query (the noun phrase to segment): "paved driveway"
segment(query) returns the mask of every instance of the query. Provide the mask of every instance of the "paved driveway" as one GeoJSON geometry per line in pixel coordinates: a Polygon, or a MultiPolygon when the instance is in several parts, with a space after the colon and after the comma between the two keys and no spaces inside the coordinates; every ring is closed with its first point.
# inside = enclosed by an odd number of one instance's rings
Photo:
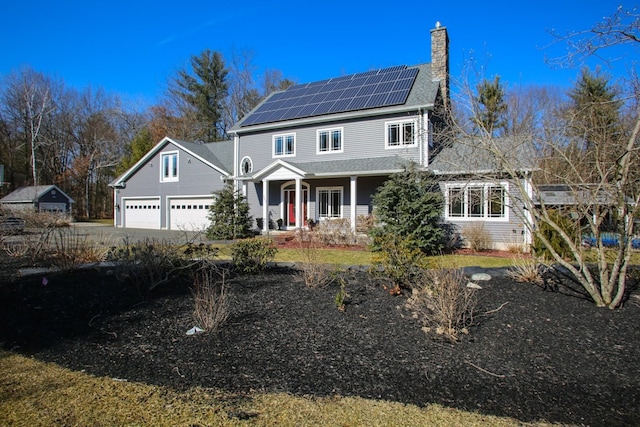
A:
{"type": "Polygon", "coordinates": [[[100,224],[83,222],[79,222],[70,224],[80,234],[86,235],[92,238],[107,244],[117,244],[121,243],[126,239],[131,242],[147,239],[155,239],[166,240],[178,243],[185,243],[190,241],[195,243],[206,242],[210,243],[211,241],[207,239],[203,232],[168,230],[156,230],[128,228],[117,228],[112,226],[100,224]]]}

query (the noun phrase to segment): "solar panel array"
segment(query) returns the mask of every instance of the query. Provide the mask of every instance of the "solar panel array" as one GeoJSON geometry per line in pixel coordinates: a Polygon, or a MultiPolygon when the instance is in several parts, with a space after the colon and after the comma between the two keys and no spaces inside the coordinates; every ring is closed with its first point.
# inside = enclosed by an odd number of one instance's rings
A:
{"type": "Polygon", "coordinates": [[[404,104],[412,87],[418,72],[418,68],[409,68],[405,66],[398,66],[389,68],[381,69],[304,84],[292,86],[282,92],[277,93],[272,96],[242,122],[242,126],[252,125],[343,112],[404,104]]]}

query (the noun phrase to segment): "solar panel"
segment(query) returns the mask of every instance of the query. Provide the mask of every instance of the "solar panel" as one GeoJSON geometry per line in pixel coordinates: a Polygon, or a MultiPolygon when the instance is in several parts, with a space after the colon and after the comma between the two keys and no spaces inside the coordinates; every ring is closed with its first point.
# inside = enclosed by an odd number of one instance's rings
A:
{"type": "Polygon", "coordinates": [[[282,92],[275,93],[248,116],[244,119],[242,126],[328,114],[404,104],[406,100],[418,73],[418,68],[409,68],[405,66],[399,66],[380,69],[304,84],[295,85],[282,92]]]}

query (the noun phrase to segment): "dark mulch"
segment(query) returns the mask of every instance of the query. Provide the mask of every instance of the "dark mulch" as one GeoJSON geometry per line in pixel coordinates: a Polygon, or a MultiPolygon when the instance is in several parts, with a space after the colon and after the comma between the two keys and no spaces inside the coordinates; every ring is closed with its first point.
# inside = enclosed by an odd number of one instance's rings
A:
{"type": "Polygon", "coordinates": [[[8,349],[89,373],[183,389],[194,386],[213,387],[236,393],[267,391],[319,396],[347,395],[424,405],[434,403],[489,414],[514,417],[523,421],[542,420],[589,425],[638,425],[640,421],[640,301],[633,296],[621,310],[598,309],[585,299],[510,281],[496,270],[491,281],[482,283],[480,311],[499,310],[490,315],[458,343],[430,339],[404,307],[407,296],[393,297],[362,273],[353,275],[346,287],[351,297],[344,313],[337,310],[334,301],[338,285],[308,290],[288,269],[231,280],[232,314],[220,332],[186,336],[186,331],[194,326],[192,298],[188,284],[170,283],[144,295],[106,274],[90,270],[49,277],[45,286],[40,275],[23,278],[9,278],[6,268],[0,275],[0,344],[8,349]]]}

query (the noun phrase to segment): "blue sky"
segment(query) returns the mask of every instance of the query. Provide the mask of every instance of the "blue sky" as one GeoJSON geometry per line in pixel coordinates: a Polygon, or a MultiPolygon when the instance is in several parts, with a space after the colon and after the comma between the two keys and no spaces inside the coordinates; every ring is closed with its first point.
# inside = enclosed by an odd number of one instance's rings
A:
{"type": "MultiPolygon", "coordinates": [[[[301,83],[389,66],[430,62],[430,31],[439,20],[449,31],[452,76],[459,76],[466,61],[473,58],[488,78],[498,74],[506,84],[546,84],[570,87],[578,74],[578,69],[555,70],[545,63],[544,57],[563,54],[564,44],[549,45],[554,39],[548,32],[553,29],[559,32],[589,28],[605,16],[611,15],[619,4],[631,9],[635,3],[597,0],[541,0],[534,2],[502,1],[363,1],[335,0],[313,1],[172,1],[100,0],[68,1],[9,1],[3,7],[3,24],[0,28],[0,76],[26,65],[51,76],[62,78],[68,86],[81,89],[90,85],[124,97],[152,103],[161,95],[168,79],[193,56],[208,48],[220,52],[228,59],[234,51],[250,50],[254,56],[253,62],[259,75],[266,69],[279,69],[284,76],[301,83]]],[[[640,57],[637,47],[630,47],[607,71],[615,77],[625,73],[631,59],[640,57]]]]}

